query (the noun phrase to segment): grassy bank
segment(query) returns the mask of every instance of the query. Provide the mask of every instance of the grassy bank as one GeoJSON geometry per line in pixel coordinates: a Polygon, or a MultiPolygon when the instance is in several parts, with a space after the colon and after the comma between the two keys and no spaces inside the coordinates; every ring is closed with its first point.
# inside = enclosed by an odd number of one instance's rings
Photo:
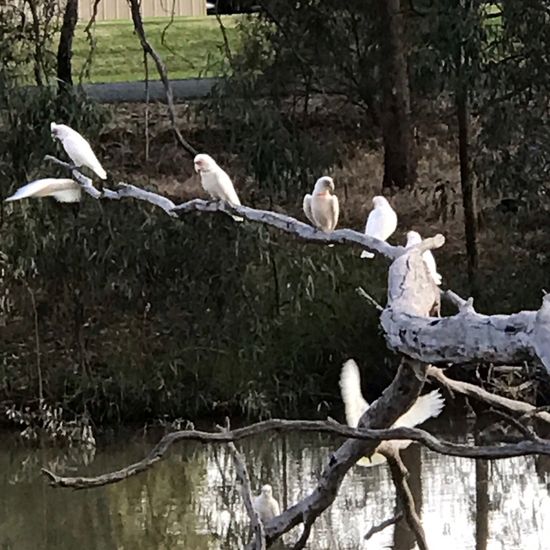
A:
{"type": "MultiPolygon", "coordinates": [[[[171,78],[186,78],[218,75],[223,61],[223,36],[216,18],[211,17],[177,17],[171,23],[169,18],[157,18],[145,20],[145,28],[148,39],[166,63],[171,78]]],[[[98,22],[93,32],[96,42],[93,60],[88,81],[93,82],[113,82],[143,80],[144,74],[142,50],[131,21],[98,22]]],[[[90,45],[84,32],[85,24],[81,24],[77,27],[74,46],[74,67],[76,75],[80,73],[89,55],[90,45]]],[[[222,19],[230,46],[234,48],[237,43],[237,24],[240,16],[224,16],[222,19]]],[[[150,76],[157,79],[156,69],[150,61],[150,76]]]]}

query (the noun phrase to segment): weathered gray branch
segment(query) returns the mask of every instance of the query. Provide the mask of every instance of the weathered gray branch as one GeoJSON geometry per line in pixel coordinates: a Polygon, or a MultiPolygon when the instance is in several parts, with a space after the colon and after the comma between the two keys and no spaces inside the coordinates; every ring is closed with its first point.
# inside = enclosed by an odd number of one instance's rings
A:
{"type": "Polygon", "coordinates": [[[407,523],[414,534],[418,545],[419,550],[428,550],[425,534],[419,517],[416,511],[414,499],[407,480],[408,472],[399,454],[399,451],[394,451],[385,454],[390,470],[395,488],[396,488],[397,500],[401,506],[407,523]]]}
{"type": "MultiPolygon", "coordinates": [[[[431,315],[439,309],[440,291],[429,274],[421,255],[424,250],[442,247],[445,241],[443,235],[436,235],[409,249],[392,245],[350,229],[339,229],[330,233],[325,233],[287,215],[243,206],[235,206],[225,202],[194,199],[176,206],[166,197],[122,182],[118,191],[104,190],[101,198],[116,200],[123,198],[136,198],[161,208],[170,215],[182,216],[191,212],[238,214],[249,221],[273,227],[306,241],[327,244],[353,244],[378,252],[392,260],[388,280],[388,302],[380,318],[389,349],[426,363],[454,363],[487,362],[511,364],[527,361],[540,361],[550,373],[550,297],[545,297],[539,311],[524,311],[509,315],[484,315],[476,312],[471,300],[464,301],[450,290],[444,294],[460,308],[456,315],[442,318],[431,315]]],[[[96,198],[98,193],[89,179],[69,165],[51,157],[46,158],[72,170],[73,176],[88,194],[96,198]]]]}
{"type": "Polygon", "coordinates": [[[525,402],[512,399],[491,393],[475,385],[466,382],[458,381],[449,378],[438,368],[429,365],[427,372],[427,376],[435,380],[452,392],[475,398],[488,405],[503,409],[509,412],[524,415],[531,416],[545,422],[550,423],[550,413],[543,411],[538,411],[535,406],[525,402]]]}
{"type": "Polygon", "coordinates": [[[42,470],[53,486],[86,489],[116,483],[145,471],[153,466],[164,457],[174,443],[191,440],[203,443],[227,443],[269,432],[299,431],[325,433],[363,441],[371,441],[409,439],[421,443],[430,449],[441,454],[468,458],[501,459],[533,454],[541,454],[550,455],[550,441],[537,438],[531,441],[522,441],[518,443],[492,446],[473,446],[440,440],[427,432],[417,428],[365,429],[356,429],[331,421],[315,421],[272,419],[223,433],[194,430],[185,430],[173,432],[164,436],[145,458],[133,464],[116,471],[92,477],[71,477],[58,475],[46,469],[42,470]]]}

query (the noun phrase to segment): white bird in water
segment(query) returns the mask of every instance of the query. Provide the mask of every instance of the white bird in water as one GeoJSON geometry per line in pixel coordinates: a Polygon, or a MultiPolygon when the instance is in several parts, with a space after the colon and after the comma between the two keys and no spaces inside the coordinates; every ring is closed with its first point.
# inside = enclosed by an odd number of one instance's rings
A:
{"type": "Polygon", "coordinates": [[[82,189],[76,182],[71,179],[63,178],[47,178],[34,181],[27,184],[18,189],[13,195],[5,199],[5,202],[17,201],[25,198],[44,197],[54,197],[58,202],[69,203],[77,203],[81,201],[82,189]]]}
{"type": "Polygon", "coordinates": [[[338,199],[334,193],[335,188],[333,179],[327,176],[323,176],[316,181],[312,194],[305,194],[303,201],[303,209],[305,214],[314,226],[325,232],[330,232],[334,230],[337,224],[339,215],[339,204],[338,199]]]}
{"type": "MultiPolygon", "coordinates": [[[[434,256],[429,249],[422,254],[422,258],[428,269],[428,270],[436,285],[441,285],[442,279],[441,275],[437,272],[437,268],[434,256]]],[[[406,248],[422,243],[422,239],[419,233],[415,231],[409,231],[407,233],[407,237],[406,248]]]]}
{"type": "Polygon", "coordinates": [[[52,138],[57,139],[61,142],[65,151],[76,167],[86,167],[93,171],[99,178],[103,180],[107,179],[107,175],[88,142],[82,135],[68,126],[51,122],[50,126],[52,138]]]}
{"type": "MultiPolygon", "coordinates": [[[[359,368],[352,358],[344,363],[341,373],[340,380],[341,395],[344,402],[347,425],[356,429],[360,419],[369,407],[361,392],[359,368]]],[[[441,412],[444,406],[444,401],[438,389],[419,397],[416,401],[391,427],[414,427],[424,422],[431,417],[437,417],[441,412]]],[[[363,466],[370,466],[383,463],[386,459],[381,453],[375,452],[371,456],[360,459],[357,464],[363,466]]],[[[377,447],[378,451],[382,450],[390,444],[397,449],[403,449],[411,444],[411,440],[397,440],[389,442],[384,441],[377,447]]]]}
{"type": "MultiPolygon", "coordinates": [[[[200,176],[203,189],[209,194],[212,199],[225,201],[233,205],[239,206],[241,203],[236,192],[232,181],[229,176],[215,161],[212,157],[206,154],[197,154],[194,159],[194,166],[195,170],[200,176]]],[[[238,216],[232,216],[235,221],[243,221],[243,218],[238,216]]]]}
{"type": "MultiPolygon", "coordinates": [[[[374,208],[370,213],[367,219],[365,230],[365,235],[370,236],[385,241],[393,234],[397,226],[397,215],[387,200],[382,196],[375,196],[372,200],[374,208]]],[[[373,258],[374,254],[365,250],[361,254],[361,258],[373,258]]]]}
{"type": "Polygon", "coordinates": [[[272,486],[266,483],[261,489],[261,494],[253,498],[253,506],[258,513],[262,522],[264,522],[272,519],[280,514],[280,508],[277,501],[273,496],[272,486]]]}

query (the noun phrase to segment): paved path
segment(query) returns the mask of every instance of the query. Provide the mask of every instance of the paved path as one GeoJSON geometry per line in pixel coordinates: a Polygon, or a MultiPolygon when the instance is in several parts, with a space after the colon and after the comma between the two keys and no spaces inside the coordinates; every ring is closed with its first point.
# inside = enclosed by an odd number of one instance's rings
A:
{"type": "MultiPolygon", "coordinates": [[[[92,98],[101,103],[144,102],[146,97],[144,80],[135,82],[127,82],[96,84],[86,84],[83,86],[86,93],[92,98]]],[[[203,78],[197,79],[171,80],[171,84],[175,100],[184,100],[201,98],[207,96],[219,79],[217,78],[203,78]]],[[[161,81],[149,81],[149,88],[150,100],[165,102],[165,93],[161,81]]]]}

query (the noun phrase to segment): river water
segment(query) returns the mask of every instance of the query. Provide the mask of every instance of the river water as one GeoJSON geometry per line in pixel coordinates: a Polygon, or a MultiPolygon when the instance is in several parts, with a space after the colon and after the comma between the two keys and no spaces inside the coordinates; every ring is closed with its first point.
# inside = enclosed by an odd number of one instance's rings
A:
{"type": "MultiPolygon", "coordinates": [[[[174,448],[167,458],[146,473],[115,485],[84,491],[50,488],[39,472],[42,465],[71,476],[77,473],[99,473],[115,469],[142,457],[150,448],[153,438],[141,435],[121,436],[91,452],[55,449],[30,449],[18,443],[11,435],[0,435],[0,550],[156,550],[189,549],[206,550],[242,548],[247,539],[247,519],[238,490],[234,489],[231,457],[223,446],[183,443],[174,448]]],[[[437,455],[414,444],[402,454],[411,473],[410,481],[431,549],[546,550],[550,548],[550,460],[546,457],[525,457],[487,463],[437,455]]],[[[333,507],[317,520],[307,548],[318,550],[394,548],[400,550],[415,548],[412,536],[404,526],[390,527],[366,541],[362,540],[369,528],[394,515],[395,494],[387,465],[368,468],[356,467],[347,475],[333,507]]],[[[264,483],[272,483],[276,498],[284,505],[294,503],[312,489],[330,452],[340,441],[324,435],[264,435],[238,444],[246,459],[255,492],[264,483]]],[[[431,425],[442,437],[458,440],[465,439],[466,420],[459,417],[442,419],[431,425]]],[[[301,533],[299,527],[284,538],[289,545],[301,533]]]]}

